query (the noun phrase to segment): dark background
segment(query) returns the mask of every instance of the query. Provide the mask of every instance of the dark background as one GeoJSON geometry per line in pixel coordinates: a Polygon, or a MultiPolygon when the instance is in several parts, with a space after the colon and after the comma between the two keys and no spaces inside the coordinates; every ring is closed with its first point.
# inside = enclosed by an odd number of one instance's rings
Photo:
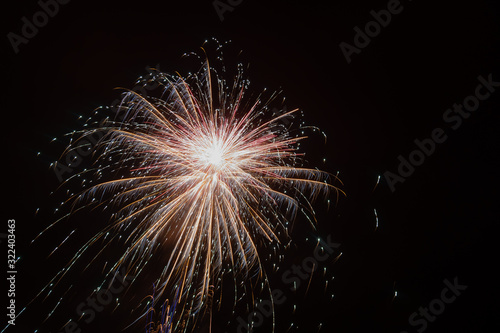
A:
{"type": "MultiPolygon", "coordinates": [[[[440,296],[444,278],[469,287],[428,326],[425,332],[494,332],[500,329],[498,273],[498,198],[500,91],[493,93],[455,132],[442,119],[444,111],[474,92],[479,74],[500,82],[500,14],[495,1],[402,1],[403,9],[348,65],[339,47],[340,42],[353,43],[355,25],[362,28],[372,18],[369,11],[385,9],[388,1],[272,1],[244,1],[219,19],[211,0],[191,2],[171,1],[73,1],[60,7],[58,12],[16,55],[6,37],[9,32],[20,34],[23,15],[29,18],[41,8],[32,0],[4,6],[3,82],[2,113],[3,126],[4,232],[7,218],[16,218],[17,254],[21,256],[18,266],[16,302],[20,308],[29,302],[86,239],[107,222],[96,213],[72,222],[80,228],[75,239],[58,256],[44,259],[74,226],[63,226],[31,245],[30,241],[54,219],[52,213],[64,196],[48,195],[60,185],[49,164],[58,159],[66,144],[63,134],[82,127],[77,115],[89,116],[97,106],[108,105],[120,95],[112,89],[119,86],[131,88],[147,66],[159,64],[162,72],[185,72],[181,54],[199,49],[205,39],[232,40],[225,57],[243,50],[240,60],[251,65],[247,73],[256,92],[263,88],[283,89],[287,107],[304,109],[306,123],[319,126],[328,136],[327,144],[314,135],[304,146],[309,164],[335,174],[338,170],[346,195],[328,209],[320,199],[317,204],[317,231],[313,231],[304,218],[297,219],[292,237],[296,245],[284,251],[286,259],[279,265],[283,272],[312,254],[315,245],[305,238],[330,236],[341,245],[342,256],[321,265],[328,268],[327,278],[315,273],[307,294],[305,283],[294,294],[281,279],[282,273],[270,274],[271,288],[284,290],[287,301],[276,307],[276,332],[319,332],[343,332],[417,332],[408,322],[409,315],[440,296]],[[387,171],[397,172],[399,154],[407,157],[416,147],[413,140],[428,138],[435,127],[443,128],[449,138],[392,193],[383,177],[374,191],[378,176],[387,171]],[[379,226],[376,230],[374,208],[378,212],[379,226]],[[330,281],[325,291],[325,278],[330,281]]],[[[67,319],[75,317],[74,309],[99,282],[89,279],[83,282],[80,294],[65,300],[52,320],[42,323],[52,301],[33,303],[6,332],[56,332],[67,319]]],[[[132,302],[115,311],[106,310],[90,325],[81,324],[82,332],[119,332],[133,320],[127,312],[132,302]]],[[[212,332],[236,332],[237,316],[247,318],[248,314],[240,305],[234,315],[226,308],[213,316],[212,332]]],[[[273,320],[270,316],[255,332],[270,332],[273,320]]],[[[142,322],[124,332],[145,332],[142,322]]],[[[139,299],[148,292],[146,287],[135,297],[139,299]]]]}

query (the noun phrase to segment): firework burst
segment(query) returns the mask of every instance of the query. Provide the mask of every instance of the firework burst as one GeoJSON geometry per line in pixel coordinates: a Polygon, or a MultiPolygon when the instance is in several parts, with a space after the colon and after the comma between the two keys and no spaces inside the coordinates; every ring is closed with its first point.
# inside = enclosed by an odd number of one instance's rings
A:
{"type": "MultiPolygon", "coordinates": [[[[326,194],[330,190],[340,191],[330,183],[330,174],[314,169],[303,168],[303,157],[298,151],[299,142],[304,136],[294,135],[284,120],[293,116],[298,110],[271,114],[268,106],[276,97],[275,93],[264,103],[260,95],[253,98],[246,96],[250,84],[243,76],[242,64],[238,66],[238,72],[229,83],[211,66],[207,58],[202,58],[200,70],[184,77],[157,72],[151,80],[159,84],[159,97],[146,97],[132,91],[125,91],[118,109],[118,117],[106,120],[100,127],[85,131],[70,147],[70,151],[80,148],[81,139],[99,132],[104,134],[94,149],[95,167],[92,171],[95,183],[71,199],[74,210],[94,205],[113,209],[112,222],[88,242],[74,257],[69,266],[79,259],[85,251],[99,240],[105,240],[109,244],[118,237],[125,235],[126,249],[118,260],[107,268],[109,275],[123,267],[135,277],[142,271],[154,254],[159,258],[162,269],[155,282],[155,302],[163,296],[172,297],[172,290],[176,290],[176,314],[169,312],[169,331],[188,330],[203,307],[210,306],[213,292],[220,285],[222,276],[230,274],[236,279],[244,279],[261,273],[261,264],[257,250],[260,244],[279,243],[289,230],[289,224],[301,210],[312,218],[310,201],[320,194],[326,194]],[[177,328],[171,317],[177,318],[177,328]]],[[[56,278],[61,279],[67,269],[56,278]]]]}

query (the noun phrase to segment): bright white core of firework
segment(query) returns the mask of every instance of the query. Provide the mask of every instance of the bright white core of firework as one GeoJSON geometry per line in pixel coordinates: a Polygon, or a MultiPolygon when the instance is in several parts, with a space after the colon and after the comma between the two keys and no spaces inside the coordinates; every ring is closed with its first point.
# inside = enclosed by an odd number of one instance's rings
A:
{"type": "Polygon", "coordinates": [[[221,169],[225,162],[224,149],[221,144],[219,140],[215,140],[206,147],[201,151],[201,160],[208,166],[212,167],[213,171],[217,171],[221,169]]]}

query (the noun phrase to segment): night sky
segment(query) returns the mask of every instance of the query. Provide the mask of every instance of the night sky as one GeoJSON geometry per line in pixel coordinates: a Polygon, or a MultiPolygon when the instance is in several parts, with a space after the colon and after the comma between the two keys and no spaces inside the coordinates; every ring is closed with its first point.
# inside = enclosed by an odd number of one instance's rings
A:
{"type": "MultiPolygon", "coordinates": [[[[121,96],[116,87],[132,88],[138,76],[146,74],[146,66],[158,66],[163,72],[184,74],[190,69],[181,57],[184,52],[197,51],[205,40],[231,41],[224,52],[229,67],[239,62],[249,65],[245,73],[251,82],[250,90],[257,95],[263,88],[283,91],[286,109],[303,109],[305,123],[319,127],[328,136],[313,135],[300,146],[306,153],[306,165],[339,175],[345,196],[332,194],[330,207],[321,199],[314,203],[317,221],[315,230],[302,215],[297,218],[291,233],[292,246],[283,250],[284,259],[274,274],[267,263],[270,288],[280,294],[282,302],[275,305],[275,332],[328,332],[499,332],[500,289],[496,270],[498,265],[500,138],[500,8],[495,1],[327,1],[146,1],[73,1],[48,8],[53,14],[35,32],[22,27],[35,19],[43,20],[41,3],[30,0],[3,5],[3,83],[2,96],[4,197],[1,248],[7,253],[7,220],[16,219],[16,255],[21,257],[16,266],[16,311],[20,311],[88,239],[107,224],[108,216],[98,211],[79,214],[31,244],[32,240],[54,220],[54,210],[66,197],[50,164],[59,159],[68,142],[63,134],[82,128],[84,121],[99,106],[108,105],[121,96]],[[292,270],[310,261],[317,238],[336,244],[331,256],[320,262],[312,277],[292,270]],[[51,251],[76,227],[75,234],[56,255],[47,258],[51,251]],[[295,291],[290,290],[293,276],[300,284],[295,291]]],[[[5,332],[65,332],[61,328],[70,318],[77,320],[76,307],[85,300],[103,277],[99,268],[80,266],[69,277],[77,286],[46,323],[44,319],[61,295],[33,302],[5,332]]],[[[89,323],[79,323],[80,332],[145,332],[144,321],[126,327],[136,319],[129,313],[152,289],[147,286],[127,290],[121,307],[108,306],[89,323]]],[[[211,332],[245,332],[238,323],[251,315],[242,302],[233,311],[231,299],[213,316],[211,332]]],[[[272,332],[273,317],[261,312],[262,322],[252,332],[272,332]]],[[[8,285],[4,284],[2,307],[6,313],[8,285]]],[[[194,331],[209,332],[206,321],[194,331]]],[[[3,255],[2,269],[7,272],[7,255],[3,255]]],[[[270,296],[264,292],[257,296],[267,300],[270,296]]],[[[8,318],[2,313],[2,330],[8,318]]],[[[262,246],[263,256],[270,251],[262,246]]],[[[154,268],[145,275],[154,276],[154,268]]]]}

